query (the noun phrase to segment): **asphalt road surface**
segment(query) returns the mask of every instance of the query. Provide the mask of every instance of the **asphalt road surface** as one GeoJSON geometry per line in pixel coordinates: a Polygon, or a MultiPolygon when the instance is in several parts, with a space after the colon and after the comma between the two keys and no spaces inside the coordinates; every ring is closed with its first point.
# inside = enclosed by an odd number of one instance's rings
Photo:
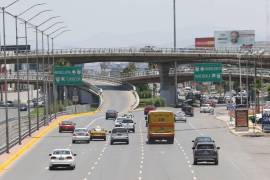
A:
{"type": "MultiPolygon", "coordinates": [[[[17,108],[8,108],[8,116],[9,120],[11,118],[17,118],[18,116],[18,112],[17,108]]],[[[5,109],[6,108],[2,107],[0,109],[0,122],[5,121],[6,119],[5,113],[5,109]]],[[[21,116],[27,116],[27,111],[21,111],[20,114],[21,112],[21,116]]]]}
{"type": "MultiPolygon", "coordinates": [[[[154,144],[148,145],[146,142],[146,131],[143,113],[142,111],[134,112],[136,124],[136,133],[130,133],[130,145],[109,145],[109,141],[93,141],[89,144],[71,144],[71,134],[67,133],[58,133],[57,129],[50,133],[6,171],[0,178],[4,180],[15,180],[19,179],[32,180],[107,180],[210,180],[269,180],[270,174],[269,168],[270,160],[270,145],[268,137],[253,138],[247,137],[239,137],[232,134],[228,131],[224,123],[216,119],[213,115],[205,114],[200,114],[197,110],[194,117],[188,119],[188,123],[176,123],[176,138],[173,145],[167,144],[154,144]],[[221,147],[220,154],[219,165],[193,165],[192,148],[192,141],[195,137],[202,135],[208,135],[213,137],[219,147],[221,147]],[[48,171],[49,158],[48,154],[55,148],[71,148],[77,155],[75,170],[62,170],[48,171]]],[[[119,91],[113,86],[101,84],[103,89],[105,102],[103,109],[113,108],[119,111],[127,111],[132,102],[132,96],[130,92],[123,91],[119,91]]],[[[82,117],[74,119],[78,127],[93,126],[99,125],[108,129],[112,129],[113,121],[104,119],[104,112],[101,112],[91,117],[82,117]]]]}

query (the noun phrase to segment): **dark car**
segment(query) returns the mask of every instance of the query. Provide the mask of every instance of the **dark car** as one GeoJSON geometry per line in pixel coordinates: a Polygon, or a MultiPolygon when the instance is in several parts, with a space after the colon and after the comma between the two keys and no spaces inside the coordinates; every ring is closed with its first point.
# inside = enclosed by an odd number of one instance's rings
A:
{"type": "Polygon", "coordinates": [[[59,123],[59,131],[60,133],[64,131],[72,132],[73,134],[75,127],[76,124],[71,121],[61,121],[63,122],[59,123]]]}
{"type": "Polygon", "coordinates": [[[153,105],[147,105],[144,109],[144,115],[147,115],[149,112],[150,111],[156,110],[156,107],[153,105]]]}
{"type": "Polygon", "coordinates": [[[118,116],[118,112],[115,110],[107,110],[106,115],[106,119],[116,119],[118,116]]]}
{"type": "Polygon", "coordinates": [[[193,143],[193,148],[196,147],[197,143],[202,142],[214,142],[214,141],[211,137],[205,136],[199,136],[201,137],[196,137],[196,139],[192,141],[193,143]]]}
{"type": "Polygon", "coordinates": [[[112,145],[116,142],[126,142],[124,143],[129,144],[129,140],[128,129],[124,127],[116,127],[110,132],[111,134],[111,139],[110,144],[112,145]]]}
{"type": "Polygon", "coordinates": [[[220,147],[216,147],[215,143],[213,142],[198,142],[196,146],[192,148],[193,150],[193,164],[196,165],[197,165],[198,162],[214,162],[215,165],[218,165],[219,158],[218,153],[218,149],[219,151],[220,147]]]}
{"type": "Polygon", "coordinates": [[[192,106],[188,105],[184,105],[182,108],[182,110],[185,114],[190,116],[194,116],[194,110],[192,106]]]}
{"type": "Polygon", "coordinates": [[[27,111],[27,109],[28,109],[26,104],[21,104],[20,107],[20,111],[27,111]]]}

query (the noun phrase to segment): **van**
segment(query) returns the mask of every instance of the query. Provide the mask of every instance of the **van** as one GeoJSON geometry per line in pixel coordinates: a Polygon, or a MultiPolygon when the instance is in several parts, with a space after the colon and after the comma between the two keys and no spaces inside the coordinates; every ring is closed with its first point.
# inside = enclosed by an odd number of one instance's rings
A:
{"type": "Polygon", "coordinates": [[[148,143],[151,144],[155,142],[157,140],[167,140],[168,145],[169,144],[173,144],[174,143],[175,127],[175,116],[173,112],[169,111],[155,110],[157,111],[150,111],[148,114],[148,133],[147,135],[148,139],[148,143]]]}

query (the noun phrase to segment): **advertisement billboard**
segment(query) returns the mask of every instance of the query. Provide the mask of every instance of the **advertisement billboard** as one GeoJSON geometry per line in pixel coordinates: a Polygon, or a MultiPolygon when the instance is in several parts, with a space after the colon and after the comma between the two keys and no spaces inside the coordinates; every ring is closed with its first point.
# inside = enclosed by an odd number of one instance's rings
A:
{"type": "Polygon", "coordinates": [[[236,130],[248,130],[249,126],[248,121],[248,109],[236,109],[235,112],[235,124],[236,130]]]}
{"type": "Polygon", "coordinates": [[[195,48],[214,48],[215,46],[215,38],[213,37],[204,37],[202,38],[195,38],[195,48]]]}
{"type": "Polygon", "coordinates": [[[215,31],[214,35],[215,37],[215,48],[252,48],[255,44],[255,31],[253,30],[234,30],[232,31],[215,31]]]}

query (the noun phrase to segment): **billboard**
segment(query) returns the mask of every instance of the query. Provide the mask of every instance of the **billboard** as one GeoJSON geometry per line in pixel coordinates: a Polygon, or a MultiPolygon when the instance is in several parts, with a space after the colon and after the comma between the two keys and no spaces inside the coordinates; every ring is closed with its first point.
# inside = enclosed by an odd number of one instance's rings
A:
{"type": "Polygon", "coordinates": [[[253,30],[233,30],[231,31],[216,31],[214,32],[215,40],[215,48],[252,48],[255,44],[255,31],[253,30]]]}
{"type": "Polygon", "coordinates": [[[198,48],[214,48],[215,46],[215,38],[213,37],[205,37],[201,38],[195,38],[195,47],[198,48]]]}

